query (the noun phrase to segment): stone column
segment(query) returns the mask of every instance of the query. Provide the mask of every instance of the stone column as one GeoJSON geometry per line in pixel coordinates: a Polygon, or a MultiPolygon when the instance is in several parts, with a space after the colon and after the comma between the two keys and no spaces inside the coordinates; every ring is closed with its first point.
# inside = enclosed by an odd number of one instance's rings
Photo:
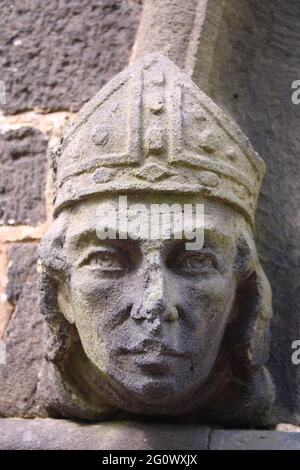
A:
{"type": "Polygon", "coordinates": [[[213,62],[214,52],[221,20],[226,0],[191,0],[184,3],[180,0],[145,0],[141,20],[132,53],[131,60],[152,52],[159,52],[171,59],[183,70],[190,74],[203,91],[207,90],[207,82],[213,62]]]}

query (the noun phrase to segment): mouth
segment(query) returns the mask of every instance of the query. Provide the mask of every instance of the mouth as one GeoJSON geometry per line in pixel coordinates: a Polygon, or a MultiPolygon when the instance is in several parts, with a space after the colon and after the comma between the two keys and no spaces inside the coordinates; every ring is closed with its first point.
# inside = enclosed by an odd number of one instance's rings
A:
{"type": "Polygon", "coordinates": [[[115,352],[119,355],[125,355],[148,356],[153,356],[157,357],[157,359],[165,357],[191,358],[192,354],[188,351],[180,351],[170,346],[165,345],[162,343],[149,341],[145,341],[140,344],[132,347],[121,347],[115,352]]]}
{"type": "Polygon", "coordinates": [[[142,357],[154,357],[158,360],[160,360],[168,358],[190,358],[191,354],[187,352],[182,352],[178,351],[168,348],[162,348],[155,350],[156,351],[145,349],[130,349],[124,354],[133,355],[134,355],[142,357]]]}
{"type": "Polygon", "coordinates": [[[124,347],[120,348],[116,351],[118,355],[124,358],[126,357],[132,357],[135,365],[139,369],[144,373],[153,376],[160,376],[165,375],[176,368],[174,363],[174,359],[190,359],[192,355],[190,352],[184,351],[179,351],[172,347],[156,342],[145,341],[133,347],[124,347]]]}

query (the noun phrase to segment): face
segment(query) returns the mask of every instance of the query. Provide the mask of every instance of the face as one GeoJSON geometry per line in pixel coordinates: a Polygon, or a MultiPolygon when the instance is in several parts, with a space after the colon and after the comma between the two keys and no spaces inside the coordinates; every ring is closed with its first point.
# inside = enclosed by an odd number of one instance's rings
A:
{"type": "MultiPolygon", "coordinates": [[[[235,212],[221,204],[207,200],[197,201],[204,204],[204,225],[198,228],[204,229],[204,245],[191,248],[174,233],[174,224],[170,223],[169,238],[152,239],[151,235],[134,233],[134,227],[126,240],[124,234],[116,234],[117,238],[101,240],[98,234],[102,231],[101,208],[110,205],[118,208],[118,199],[99,199],[79,204],[70,216],[65,247],[72,266],[70,281],[67,287],[69,307],[68,320],[75,323],[86,355],[100,375],[114,387],[124,408],[140,411],[148,407],[155,412],[162,407],[171,412],[183,403],[193,399],[207,380],[219,353],[225,328],[230,318],[236,291],[237,281],[234,269],[236,251],[234,235],[235,212]]],[[[186,197],[177,199],[178,204],[196,203],[186,197]]],[[[148,211],[152,202],[157,204],[163,201],[146,199],[144,203],[148,211]]],[[[128,200],[129,210],[138,201],[128,200]]],[[[163,203],[169,202],[164,196],[163,203]]]]}

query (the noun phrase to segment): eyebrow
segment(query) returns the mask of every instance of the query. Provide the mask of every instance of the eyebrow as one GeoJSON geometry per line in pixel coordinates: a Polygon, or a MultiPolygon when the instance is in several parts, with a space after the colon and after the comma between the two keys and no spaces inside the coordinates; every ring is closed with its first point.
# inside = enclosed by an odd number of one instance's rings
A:
{"type": "MultiPolygon", "coordinates": [[[[90,243],[92,241],[97,244],[102,243],[109,243],[114,241],[131,240],[135,242],[137,241],[130,238],[127,233],[121,232],[115,229],[113,225],[110,226],[106,224],[102,226],[99,224],[98,228],[93,225],[82,227],[76,231],[72,232],[67,239],[68,244],[75,249],[81,245],[90,243]],[[97,234],[97,230],[106,228],[108,230],[116,233],[116,238],[109,238],[103,239],[99,238],[97,234]]],[[[213,226],[204,226],[204,245],[206,239],[218,241],[227,246],[233,238],[229,236],[222,231],[213,226]]],[[[175,238],[180,232],[171,232],[171,237],[164,240],[169,241],[173,241],[174,240],[180,242],[193,241],[191,240],[187,240],[184,235],[184,231],[181,232],[183,238],[175,238]]]]}
{"type": "Polygon", "coordinates": [[[126,233],[116,230],[114,225],[106,225],[108,224],[102,225],[100,224],[96,226],[92,224],[93,225],[81,226],[73,231],[69,235],[67,232],[67,243],[75,248],[82,244],[89,242],[92,240],[98,243],[103,241],[104,243],[112,241],[126,239],[130,240],[126,233]],[[97,234],[97,230],[103,230],[104,228],[108,230],[116,233],[116,238],[109,238],[101,239],[97,234]],[[120,237],[123,236],[123,238],[120,237]]]}
{"type": "Polygon", "coordinates": [[[215,240],[221,242],[227,245],[231,242],[232,238],[232,237],[219,230],[214,227],[207,226],[209,227],[204,227],[204,237],[205,239],[207,235],[209,239],[215,240]]]}

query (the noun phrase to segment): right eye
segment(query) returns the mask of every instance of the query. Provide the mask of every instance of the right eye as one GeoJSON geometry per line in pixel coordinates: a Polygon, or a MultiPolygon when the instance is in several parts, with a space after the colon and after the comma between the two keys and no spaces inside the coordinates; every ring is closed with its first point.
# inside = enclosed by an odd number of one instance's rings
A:
{"type": "Polygon", "coordinates": [[[121,256],[116,253],[109,252],[103,251],[98,251],[88,255],[81,264],[81,266],[87,266],[94,270],[98,270],[106,274],[120,274],[126,270],[126,264],[121,256]]]}

